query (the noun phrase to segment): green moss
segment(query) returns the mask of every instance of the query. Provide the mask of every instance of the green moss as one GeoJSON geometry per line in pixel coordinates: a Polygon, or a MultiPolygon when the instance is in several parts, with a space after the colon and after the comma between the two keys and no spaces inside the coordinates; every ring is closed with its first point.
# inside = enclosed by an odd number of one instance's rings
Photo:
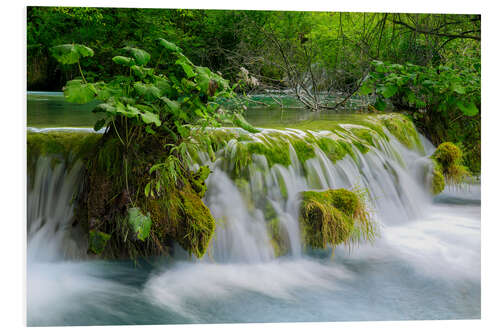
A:
{"type": "Polygon", "coordinates": [[[332,162],[335,162],[343,159],[348,152],[343,145],[339,142],[328,137],[320,137],[317,142],[319,147],[326,155],[332,162]]]}
{"type": "Polygon", "coordinates": [[[463,164],[463,155],[461,149],[452,143],[450,142],[445,142],[438,146],[438,147],[431,157],[433,164],[433,170],[431,188],[432,193],[436,195],[443,191],[446,183],[451,184],[458,184],[463,182],[470,174],[466,167],[463,164]]]}
{"type": "Polygon", "coordinates": [[[405,116],[398,114],[391,114],[389,115],[385,115],[380,118],[385,127],[389,130],[390,133],[396,137],[396,139],[410,149],[417,149],[423,152],[423,147],[418,136],[418,134],[411,120],[405,116]]]}
{"type": "Polygon", "coordinates": [[[281,224],[281,223],[278,217],[271,219],[268,223],[268,228],[270,236],[271,245],[273,249],[275,256],[277,257],[285,255],[288,251],[288,246],[285,231],[281,224]]]}
{"type": "Polygon", "coordinates": [[[205,181],[208,177],[210,173],[211,172],[209,167],[207,166],[201,166],[199,169],[193,176],[190,180],[191,181],[191,185],[194,190],[200,197],[204,197],[207,188],[205,182],[205,181]]]}
{"type": "Polygon", "coordinates": [[[111,236],[111,235],[105,233],[100,231],[94,230],[90,230],[89,235],[89,250],[93,252],[95,254],[101,254],[104,250],[111,236]]]}
{"type": "Polygon", "coordinates": [[[376,146],[375,145],[372,132],[370,129],[362,128],[351,128],[351,132],[357,137],[362,139],[372,146],[376,146]]]}
{"type": "Polygon", "coordinates": [[[292,140],[292,145],[297,155],[298,160],[303,164],[304,164],[306,160],[310,159],[315,157],[315,153],[314,148],[312,145],[305,142],[301,140],[292,140]]]}
{"type": "Polygon", "coordinates": [[[319,192],[311,191],[302,192],[302,200],[300,208],[299,217],[303,233],[305,244],[310,247],[324,249],[328,244],[333,248],[339,244],[344,243],[348,245],[358,242],[362,239],[372,241],[376,234],[376,230],[375,225],[366,208],[364,201],[364,197],[361,192],[355,192],[344,189],[338,189],[319,192]]]}
{"type": "Polygon", "coordinates": [[[370,151],[370,148],[366,145],[358,141],[352,141],[353,145],[363,154],[365,154],[370,151]]]}
{"type": "MultiPolygon", "coordinates": [[[[450,142],[444,142],[438,146],[438,147],[431,157],[434,162],[436,172],[442,174],[446,183],[453,184],[458,184],[463,182],[466,177],[470,175],[469,171],[467,169],[463,164],[463,155],[461,149],[452,143],[450,142]]],[[[433,185],[433,191],[435,195],[436,192],[433,185]]],[[[440,188],[436,186],[436,190],[440,188]]],[[[441,181],[435,181],[438,183],[441,181]]]]}
{"type": "Polygon", "coordinates": [[[180,224],[180,228],[177,230],[176,241],[191,254],[193,254],[199,258],[203,257],[208,247],[215,230],[215,221],[209,210],[198,195],[188,186],[185,186],[179,193],[182,204],[181,205],[182,215],[184,219],[184,223],[180,224]]]}
{"type": "Polygon", "coordinates": [[[65,163],[70,166],[79,159],[85,159],[91,156],[101,135],[92,133],[50,131],[43,133],[27,132],[27,170],[29,176],[34,176],[36,168],[36,162],[40,156],[51,156],[53,163],[65,163]]]}
{"type": "Polygon", "coordinates": [[[433,195],[436,195],[440,193],[444,190],[445,186],[445,179],[443,175],[441,166],[435,161],[433,161],[433,168],[432,175],[431,190],[433,195]]]}

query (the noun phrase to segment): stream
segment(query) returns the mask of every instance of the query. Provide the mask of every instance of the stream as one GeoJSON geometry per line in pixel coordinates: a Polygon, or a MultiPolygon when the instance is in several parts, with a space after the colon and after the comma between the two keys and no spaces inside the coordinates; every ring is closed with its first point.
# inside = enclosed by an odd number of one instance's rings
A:
{"type": "MultiPolygon", "coordinates": [[[[233,165],[234,151],[242,143],[231,142],[211,159],[201,151],[198,162],[210,165],[212,172],[207,180],[208,189],[204,200],[218,222],[208,254],[200,260],[192,259],[179,246],[171,257],[140,259],[136,264],[130,261],[85,260],[86,247],[72,231],[72,197],[81,179],[82,164],[78,162],[69,168],[62,164],[52,166],[50,156],[39,156],[36,166],[36,176],[28,179],[27,326],[283,322],[466,319],[481,318],[480,216],[481,190],[479,185],[469,184],[459,187],[449,187],[433,198],[426,186],[426,172],[430,155],[435,148],[422,136],[423,151],[409,149],[388,134],[389,140],[376,137],[376,147],[364,154],[354,147],[354,155],[332,163],[320,149],[315,149],[315,156],[301,164],[295,150],[290,144],[290,165],[269,165],[263,155],[252,155],[244,188],[230,177],[233,165]],[[298,216],[298,194],[305,190],[320,190],[329,188],[366,188],[369,194],[368,202],[379,227],[379,236],[373,244],[363,243],[350,249],[339,245],[333,258],[330,250],[307,250],[302,247],[298,216]],[[263,199],[273,207],[286,234],[290,251],[285,256],[275,257],[265,224],[263,199]]],[[[28,130],[47,131],[54,129],[89,131],[96,118],[88,110],[90,106],[75,106],[65,103],[61,95],[36,93],[28,94],[28,130]]],[[[256,127],[280,127],[248,135],[253,142],[276,137],[286,141],[307,136],[307,131],[286,129],[295,123],[319,119],[336,121],[349,130],[353,125],[355,115],[315,114],[295,109],[250,109],[245,117],[256,127]]],[[[316,137],[330,136],[326,131],[313,131],[316,137]]]]}

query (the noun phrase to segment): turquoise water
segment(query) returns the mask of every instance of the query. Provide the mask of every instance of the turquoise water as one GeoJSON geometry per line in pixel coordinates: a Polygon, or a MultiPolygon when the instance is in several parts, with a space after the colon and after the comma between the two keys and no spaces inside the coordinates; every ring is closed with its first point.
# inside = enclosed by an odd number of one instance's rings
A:
{"type": "MultiPolygon", "coordinates": [[[[94,123],[99,119],[99,115],[90,112],[99,102],[94,102],[82,105],[69,103],[65,101],[62,92],[29,92],[27,96],[27,125],[30,127],[42,128],[61,127],[93,127],[94,123]]],[[[278,106],[268,107],[264,107],[257,105],[253,105],[245,114],[246,118],[255,126],[268,126],[279,125],[281,126],[307,120],[314,120],[337,119],[345,116],[331,111],[315,112],[308,112],[296,106],[292,107],[288,106],[282,109],[278,106]]]]}

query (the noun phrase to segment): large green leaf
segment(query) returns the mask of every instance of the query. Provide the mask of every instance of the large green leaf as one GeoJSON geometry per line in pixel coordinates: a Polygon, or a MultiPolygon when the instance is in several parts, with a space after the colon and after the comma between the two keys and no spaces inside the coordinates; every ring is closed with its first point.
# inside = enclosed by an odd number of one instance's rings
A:
{"type": "Polygon", "coordinates": [[[128,105],[126,106],[122,103],[121,102],[117,102],[116,105],[116,113],[124,116],[130,118],[136,118],[140,115],[140,111],[132,106],[128,105]]]}
{"type": "Polygon", "coordinates": [[[386,85],[380,88],[380,91],[384,97],[385,98],[389,98],[396,94],[398,87],[393,85],[386,85]]]}
{"type": "Polygon", "coordinates": [[[152,222],[150,217],[143,214],[140,209],[135,207],[128,208],[128,223],[137,238],[142,241],[146,240],[149,235],[150,230],[152,222]]]}
{"type": "Polygon", "coordinates": [[[152,84],[145,84],[140,82],[136,82],[135,84],[134,82],[134,88],[139,95],[144,97],[145,100],[149,100],[150,101],[160,97],[161,93],[160,89],[152,84]]]}
{"type": "Polygon", "coordinates": [[[466,92],[464,87],[459,84],[455,84],[451,87],[453,87],[452,90],[458,94],[465,94],[465,92],[466,92]]]}
{"type": "Polygon", "coordinates": [[[59,62],[63,64],[73,64],[78,62],[80,58],[85,57],[91,57],[94,55],[94,51],[88,47],[84,45],[78,44],[64,44],[56,46],[49,48],[52,54],[57,60],[59,62]]]}
{"type": "Polygon", "coordinates": [[[208,68],[204,67],[196,67],[195,69],[197,73],[196,81],[201,90],[204,94],[208,94],[209,87],[210,85],[211,75],[212,73],[208,68]]]}
{"type": "Polygon", "coordinates": [[[154,113],[146,111],[145,111],[140,114],[142,120],[145,124],[149,124],[153,123],[157,126],[161,126],[161,122],[158,115],[154,113]]]}
{"type": "Polygon", "coordinates": [[[158,78],[155,83],[155,85],[160,91],[162,96],[166,95],[171,96],[174,92],[168,80],[164,78],[158,78]]]}
{"type": "Polygon", "coordinates": [[[362,95],[367,95],[373,92],[373,84],[371,83],[363,83],[360,88],[359,90],[359,94],[362,95]]]}
{"type": "Polygon", "coordinates": [[[174,52],[181,52],[181,49],[173,43],[161,38],[158,39],[160,45],[166,49],[166,50],[174,52]]]}
{"type": "Polygon", "coordinates": [[[92,112],[97,113],[101,113],[101,112],[110,114],[111,115],[116,115],[117,111],[115,106],[111,103],[102,103],[98,105],[97,105],[92,112]]]}
{"type": "Polygon", "coordinates": [[[63,87],[64,95],[67,101],[71,103],[84,104],[94,100],[94,99],[98,93],[97,89],[95,88],[94,84],[90,83],[85,83],[81,80],[76,80],[68,81],[65,87],[63,87]]]}
{"type": "Polygon", "coordinates": [[[112,58],[112,61],[120,65],[130,67],[134,65],[135,65],[135,61],[133,58],[122,56],[116,56],[112,58]]]}
{"type": "Polygon", "coordinates": [[[182,59],[179,59],[174,63],[179,65],[182,67],[188,78],[194,77],[195,75],[192,66],[182,59]]]}
{"type": "Polygon", "coordinates": [[[479,111],[475,104],[470,102],[466,102],[464,103],[460,101],[458,103],[457,101],[457,106],[465,115],[470,116],[475,116],[479,111]]]}
{"type": "Polygon", "coordinates": [[[134,57],[136,64],[140,66],[144,65],[148,63],[151,57],[149,53],[141,49],[129,47],[125,47],[122,49],[128,52],[134,57]]]}
{"type": "Polygon", "coordinates": [[[165,97],[160,98],[166,103],[168,108],[172,111],[173,114],[177,115],[180,111],[180,105],[178,102],[174,101],[171,100],[165,97]]]}
{"type": "Polygon", "coordinates": [[[131,66],[131,70],[133,71],[135,75],[142,79],[144,79],[147,75],[151,75],[154,73],[154,69],[150,68],[146,68],[141,66],[136,65],[132,65],[134,66],[131,66]]]}

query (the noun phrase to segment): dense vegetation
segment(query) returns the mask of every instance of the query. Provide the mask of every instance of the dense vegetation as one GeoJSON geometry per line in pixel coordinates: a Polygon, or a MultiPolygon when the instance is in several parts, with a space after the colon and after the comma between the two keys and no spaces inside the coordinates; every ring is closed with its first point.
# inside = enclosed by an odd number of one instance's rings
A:
{"type": "MultiPolygon", "coordinates": [[[[232,137],[230,132],[204,131],[225,123],[236,125],[253,133],[258,131],[247,123],[240,112],[254,93],[266,94],[277,104],[283,106],[283,95],[294,99],[299,106],[311,111],[376,112],[388,110],[402,113],[406,116],[380,116],[365,129],[353,129],[356,140],[348,140],[364,154],[374,145],[373,134],[387,137],[377,124],[382,124],[403,144],[412,149],[423,150],[413,124],[438,147],[431,159],[434,167],[431,191],[435,194],[442,192],[445,183],[460,183],[469,173],[480,173],[480,17],[476,15],[429,15],[350,13],[136,9],[135,9],[96,8],[29,7],[27,27],[28,47],[28,90],[63,90],[67,102],[83,104],[98,100],[95,112],[101,115],[93,129],[104,129],[104,136],[90,138],[95,144],[81,148],[85,173],[83,189],[78,196],[76,218],[88,235],[90,253],[112,257],[133,257],[164,253],[173,241],[197,257],[204,256],[215,229],[215,220],[202,200],[206,189],[204,181],[211,171],[205,166],[193,170],[191,161],[197,158],[197,150],[223,145],[232,137]],[[344,108],[345,102],[367,96],[357,108],[344,108]]],[[[364,239],[372,240],[376,233],[360,193],[332,189],[326,192],[304,192],[300,215],[305,244],[314,248],[334,247],[342,242],[349,245],[364,239]]],[[[253,142],[235,145],[232,176],[241,183],[253,153],[264,155],[270,164],[289,165],[288,146],[292,145],[301,164],[314,155],[313,143],[323,150],[332,161],[352,153],[352,147],[339,141],[306,137],[295,140],[272,139],[272,144],[253,142]]],[[[282,234],[276,214],[265,206],[276,255],[286,254],[286,238],[282,234]]],[[[30,136],[29,150],[61,151],[62,146],[80,141],[61,142],[57,133],[36,143],[36,137],[30,136]]]]}
{"type": "MultiPolygon", "coordinates": [[[[481,19],[479,15],[460,15],[364,13],[241,11],[162,9],[28,7],[27,18],[28,70],[28,90],[60,90],[65,82],[81,75],[77,67],[58,63],[50,55],[50,48],[58,44],[79,43],[98,50],[98,54],[81,60],[84,75],[89,83],[98,79],[107,81],[122,71],[122,64],[109,61],[124,47],[150,49],[155,60],[161,55],[156,53],[155,42],[157,38],[165,38],[182,48],[186,57],[198,64],[219,73],[233,83],[243,80],[236,92],[245,93],[276,91],[286,92],[312,111],[327,109],[337,110],[354,96],[368,93],[370,102],[377,110],[390,109],[409,114],[419,129],[436,145],[447,141],[457,143],[464,151],[464,162],[473,173],[480,173],[480,29],[481,19]]],[[[278,97],[273,99],[278,103],[282,103],[278,97]]]]}
{"type": "Polygon", "coordinates": [[[83,191],[77,196],[78,206],[77,220],[88,233],[90,252],[114,257],[148,255],[164,252],[163,246],[175,240],[191,254],[201,258],[204,254],[215,229],[215,221],[202,201],[205,191],[204,181],[211,171],[205,166],[192,171],[188,162],[188,151],[194,143],[192,137],[204,137],[203,131],[207,126],[214,127],[225,121],[245,125],[244,119],[235,110],[229,111],[221,107],[218,101],[234,97],[233,88],[229,87],[228,81],[204,67],[194,65],[177,45],[159,37],[153,50],[159,56],[152,58],[149,52],[140,48],[124,47],[116,52],[122,55],[113,56],[112,61],[123,69],[109,80],[90,81],[80,65],[84,59],[94,57],[94,50],[82,44],[63,44],[52,47],[50,51],[56,60],[64,65],[72,65],[78,68],[80,76],[67,82],[63,89],[67,102],[83,104],[96,100],[102,102],[92,111],[103,115],[94,126],[95,130],[105,129],[104,134],[94,146],[92,153],[85,156],[85,173],[83,191]]]}

